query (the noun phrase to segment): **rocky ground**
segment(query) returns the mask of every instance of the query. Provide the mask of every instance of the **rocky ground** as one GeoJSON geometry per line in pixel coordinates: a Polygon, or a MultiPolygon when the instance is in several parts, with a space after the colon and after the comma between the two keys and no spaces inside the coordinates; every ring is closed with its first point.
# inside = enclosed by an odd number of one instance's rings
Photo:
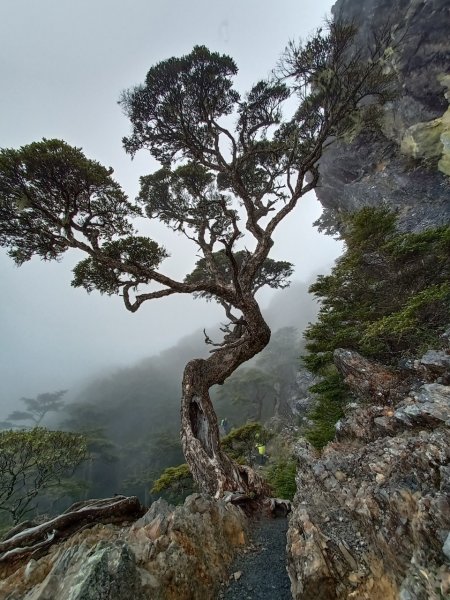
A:
{"type": "Polygon", "coordinates": [[[337,351],[335,361],[352,390],[361,397],[363,392],[371,396],[372,403],[362,400],[346,407],[346,417],[338,424],[336,441],[326,447],[320,456],[303,439],[296,443],[296,454],[299,462],[295,506],[288,533],[288,565],[294,599],[302,600],[354,599],[361,600],[440,600],[450,597],[450,388],[447,383],[450,354],[443,352],[429,353],[412,365],[406,381],[415,375],[423,381],[404,393],[404,385],[395,385],[392,373],[351,351],[337,351]]]}
{"type": "MultiPolygon", "coordinates": [[[[224,501],[216,501],[206,495],[194,494],[186,499],[184,505],[174,508],[161,500],[154,503],[145,515],[132,524],[99,524],[77,532],[61,543],[46,548],[43,556],[35,553],[22,559],[24,548],[0,549],[0,600],[111,600],[142,600],[150,598],[154,600],[210,600],[215,597],[219,583],[227,577],[227,571],[237,549],[246,545],[247,520],[241,510],[224,501]],[[20,549],[22,553],[19,558],[10,554],[20,549]]],[[[21,533],[1,544],[16,546],[26,533],[21,533]]]]}
{"type": "Polygon", "coordinates": [[[250,532],[251,544],[243,551],[239,555],[232,564],[229,583],[219,593],[218,599],[223,600],[288,600],[292,598],[290,590],[290,583],[286,568],[286,534],[288,523],[286,518],[265,519],[255,522],[250,532]]]}

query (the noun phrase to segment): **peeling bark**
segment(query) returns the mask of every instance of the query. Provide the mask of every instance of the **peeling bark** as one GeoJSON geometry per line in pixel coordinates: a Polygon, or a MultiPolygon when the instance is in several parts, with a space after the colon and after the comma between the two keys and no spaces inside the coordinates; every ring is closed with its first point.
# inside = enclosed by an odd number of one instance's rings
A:
{"type": "Polygon", "coordinates": [[[182,387],[181,428],[181,436],[184,454],[195,481],[202,491],[218,497],[229,491],[262,496],[270,495],[270,488],[262,478],[249,467],[235,463],[221,450],[218,422],[210,397],[209,390],[214,384],[222,384],[235,369],[261,351],[270,341],[270,330],[263,318],[254,297],[247,297],[240,307],[246,324],[244,333],[236,330],[229,338],[226,345],[212,353],[208,359],[194,359],[187,364],[184,373],[182,387]]]}

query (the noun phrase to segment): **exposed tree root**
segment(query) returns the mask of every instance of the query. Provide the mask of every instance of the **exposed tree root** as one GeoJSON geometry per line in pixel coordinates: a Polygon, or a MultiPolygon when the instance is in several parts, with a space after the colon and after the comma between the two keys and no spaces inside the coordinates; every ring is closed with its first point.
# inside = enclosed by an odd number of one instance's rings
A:
{"type": "Polygon", "coordinates": [[[19,525],[19,532],[17,527],[8,534],[0,544],[0,565],[10,564],[25,558],[37,558],[43,555],[56,542],[62,540],[87,527],[91,527],[99,523],[113,523],[134,520],[142,515],[146,511],[136,497],[117,496],[117,497],[99,500],[90,500],[76,503],[60,515],[44,523],[23,529],[19,525]]]}

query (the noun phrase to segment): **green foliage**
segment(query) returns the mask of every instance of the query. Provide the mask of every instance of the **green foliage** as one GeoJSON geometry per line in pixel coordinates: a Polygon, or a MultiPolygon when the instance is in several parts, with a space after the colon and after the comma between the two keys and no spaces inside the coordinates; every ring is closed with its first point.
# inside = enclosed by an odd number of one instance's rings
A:
{"type": "MultiPolygon", "coordinates": [[[[96,256],[82,260],[73,270],[74,276],[72,283],[72,287],[84,287],[89,293],[94,290],[111,295],[119,293],[123,281],[121,277],[123,265],[127,265],[129,269],[137,269],[141,271],[147,271],[156,268],[168,254],[165,249],[149,238],[138,236],[128,236],[119,240],[107,241],[96,256]]],[[[140,283],[147,283],[151,280],[143,275],[140,278],[140,283]]]]}
{"type": "Polygon", "coordinates": [[[271,439],[272,434],[259,423],[253,422],[245,425],[237,429],[233,429],[230,433],[222,438],[221,443],[222,448],[232,459],[241,464],[253,465],[256,457],[256,444],[265,444],[271,439]]]}
{"type": "Polygon", "coordinates": [[[170,467],[164,470],[157,480],[155,481],[151,490],[152,494],[157,494],[164,497],[171,504],[181,504],[187,496],[195,492],[196,488],[191,474],[187,464],[182,464],[175,467],[170,467]]]}
{"type": "Polygon", "coordinates": [[[55,488],[65,476],[72,473],[88,456],[85,439],[82,435],[60,431],[53,431],[37,427],[30,430],[0,432],[0,510],[9,514],[13,522],[17,523],[25,514],[35,509],[36,505],[36,498],[50,488],[55,488]]]}
{"type": "Polygon", "coordinates": [[[337,347],[349,348],[386,363],[394,364],[403,355],[416,356],[438,342],[439,336],[449,322],[450,236],[450,226],[415,234],[400,234],[395,231],[395,216],[386,209],[366,208],[347,218],[347,230],[343,237],[347,245],[347,250],[328,277],[321,276],[310,289],[322,301],[318,321],[307,329],[306,334],[308,341],[307,348],[314,357],[306,359],[307,366],[318,373],[323,357],[320,353],[330,353],[337,347]]]}
{"type": "Polygon", "coordinates": [[[231,77],[237,74],[237,66],[230,57],[211,52],[205,46],[196,46],[191,53],[180,58],[171,58],[156,65],[148,71],[144,85],[138,86],[123,94],[121,103],[133,125],[133,134],[123,140],[126,150],[132,154],[144,146],[149,148],[156,159],[163,163],[168,163],[179,153],[185,153],[186,132],[195,132],[199,147],[209,146],[214,140],[212,131],[205,126],[206,118],[217,119],[232,112],[239,95],[232,87],[231,77]],[[142,120],[147,124],[142,127],[142,120]]]}
{"type": "Polygon", "coordinates": [[[205,220],[213,221],[213,233],[223,235],[232,229],[232,218],[238,218],[236,212],[230,209],[230,199],[219,193],[214,183],[214,177],[205,167],[195,162],[189,162],[171,171],[169,168],[165,167],[150,175],[144,176],[140,179],[141,187],[139,197],[149,218],[157,218],[174,230],[184,230],[185,226],[201,227],[205,220]]]}
{"type": "Polygon", "coordinates": [[[445,282],[440,284],[430,286],[410,298],[401,309],[394,313],[383,317],[368,326],[361,342],[362,350],[372,354],[377,351],[383,353],[391,347],[404,346],[407,351],[420,354],[430,347],[439,343],[437,334],[448,323],[449,317],[450,295],[450,283],[445,282]]]}
{"type": "Polygon", "coordinates": [[[266,473],[267,480],[273,490],[275,497],[286,499],[292,501],[296,492],[296,480],[295,480],[297,465],[294,460],[282,459],[270,465],[266,473]]]}
{"type": "Polygon", "coordinates": [[[350,252],[359,250],[362,254],[370,251],[376,251],[385,244],[387,238],[395,234],[395,226],[396,216],[393,212],[386,208],[370,208],[366,207],[352,215],[348,215],[345,219],[347,229],[343,237],[350,252]]]}
{"type": "Polygon", "coordinates": [[[71,228],[82,233],[92,241],[100,236],[109,241],[113,236],[131,234],[133,229],[126,218],[130,215],[138,216],[140,210],[130,204],[119,186],[111,177],[113,171],[104,167],[95,161],[87,159],[80,149],[71,147],[63,141],[54,139],[50,140],[44,139],[17,149],[1,149],[0,157],[0,245],[10,247],[9,253],[18,265],[30,260],[34,254],[46,260],[57,259],[70,247],[62,233],[71,228]]]}
{"type": "Polygon", "coordinates": [[[310,416],[316,424],[307,436],[316,446],[321,447],[334,435],[333,423],[342,415],[342,404],[349,396],[341,380],[331,367],[333,350],[339,347],[355,350],[369,357],[395,366],[400,358],[418,356],[431,347],[440,345],[439,337],[450,321],[450,227],[443,227],[418,233],[400,234],[395,230],[395,215],[387,209],[364,208],[357,213],[346,217],[343,238],[348,249],[339,260],[329,276],[320,276],[310,289],[322,302],[317,322],[309,326],[305,334],[309,354],[303,359],[309,369],[326,379],[312,390],[319,394],[318,404],[310,416]]]}
{"type": "Polygon", "coordinates": [[[324,377],[323,381],[311,387],[310,390],[319,396],[308,417],[315,423],[306,431],[305,436],[309,442],[317,448],[322,448],[335,437],[335,424],[343,415],[343,407],[349,396],[349,392],[340,375],[335,372],[324,377]]]}
{"type": "MultiPolygon", "coordinates": [[[[207,259],[203,258],[197,261],[195,269],[184,279],[188,283],[196,283],[210,279],[214,281],[215,274],[219,273],[223,280],[228,284],[232,283],[234,274],[229,258],[224,250],[220,250],[207,259]]],[[[276,261],[267,257],[258,270],[254,278],[252,289],[253,294],[266,285],[274,289],[283,289],[289,286],[288,278],[292,275],[293,267],[291,263],[284,261],[276,261]]],[[[243,250],[234,253],[234,265],[237,273],[242,273],[245,269],[246,264],[251,255],[248,251],[243,250]]],[[[202,292],[194,294],[198,297],[202,297],[208,299],[212,297],[209,292],[202,292]]]]}

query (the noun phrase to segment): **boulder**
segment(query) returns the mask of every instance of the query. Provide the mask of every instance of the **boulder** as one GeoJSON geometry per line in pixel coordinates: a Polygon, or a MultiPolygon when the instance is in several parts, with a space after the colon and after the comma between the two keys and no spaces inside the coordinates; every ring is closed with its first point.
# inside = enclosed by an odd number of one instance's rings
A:
{"type": "Polygon", "coordinates": [[[71,600],[127,600],[131,599],[142,600],[146,597],[141,578],[134,555],[128,545],[120,541],[113,542],[101,541],[90,548],[83,544],[61,549],[50,572],[41,584],[37,586],[24,597],[28,600],[53,600],[67,598],[71,600]]]}
{"type": "Polygon", "coordinates": [[[411,391],[411,397],[399,404],[394,414],[395,419],[409,426],[421,426],[445,424],[450,427],[450,387],[435,383],[423,385],[418,391],[411,391]]]}
{"type": "Polygon", "coordinates": [[[417,362],[417,368],[420,372],[424,373],[427,379],[439,377],[439,383],[450,384],[450,353],[442,350],[437,351],[435,350],[428,350],[417,362]]]}
{"type": "Polygon", "coordinates": [[[398,398],[402,388],[401,384],[402,380],[399,375],[389,368],[374,361],[365,358],[355,351],[338,348],[334,351],[333,356],[334,363],[339,371],[343,376],[345,382],[356,396],[361,399],[367,400],[374,404],[391,404],[398,398]]]}
{"type": "Polygon", "coordinates": [[[336,350],[335,362],[354,394],[356,400],[345,407],[345,415],[336,425],[336,441],[328,445],[320,455],[304,440],[298,441],[294,449],[298,460],[297,487],[288,533],[288,568],[293,598],[301,600],[329,599],[438,600],[450,594],[449,542],[450,518],[450,387],[436,382],[421,383],[426,365],[428,378],[432,372],[439,381],[446,367],[447,353],[430,351],[410,367],[410,375],[405,377],[352,351],[336,350]],[[413,383],[413,389],[404,388],[413,383]]]}
{"type": "Polygon", "coordinates": [[[230,503],[215,500],[205,495],[195,494],[188,497],[183,505],[175,508],[160,500],[153,504],[147,513],[130,526],[100,524],[77,533],[61,543],[52,546],[44,556],[9,566],[10,570],[0,582],[0,600],[130,600],[180,600],[209,600],[214,597],[220,582],[227,579],[228,568],[237,550],[247,542],[246,517],[240,509],[230,503]]]}
{"type": "Polygon", "coordinates": [[[371,442],[352,444],[347,440],[327,445],[320,457],[304,440],[297,443],[296,452],[299,463],[296,494],[288,532],[288,568],[294,600],[373,599],[397,600],[401,598],[422,599],[446,597],[450,590],[450,573],[446,559],[450,526],[450,471],[447,466],[450,453],[448,429],[442,422],[438,428],[426,430],[399,430],[397,435],[386,437],[382,434],[371,442]]]}

